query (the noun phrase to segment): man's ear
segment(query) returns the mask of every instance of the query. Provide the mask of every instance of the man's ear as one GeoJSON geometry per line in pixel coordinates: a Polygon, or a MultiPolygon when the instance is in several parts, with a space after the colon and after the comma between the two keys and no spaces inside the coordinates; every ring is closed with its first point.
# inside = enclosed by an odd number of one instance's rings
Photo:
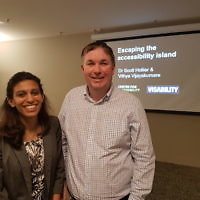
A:
{"type": "Polygon", "coordinates": [[[15,108],[15,104],[13,100],[14,99],[7,99],[8,104],[13,108],[14,106],[15,108]]]}
{"type": "Polygon", "coordinates": [[[82,71],[84,71],[84,68],[82,64],[81,67],[82,71]]]}
{"type": "Polygon", "coordinates": [[[115,71],[115,66],[113,66],[112,69],[113,70],[112,74],[114,75],[115,71]]]}

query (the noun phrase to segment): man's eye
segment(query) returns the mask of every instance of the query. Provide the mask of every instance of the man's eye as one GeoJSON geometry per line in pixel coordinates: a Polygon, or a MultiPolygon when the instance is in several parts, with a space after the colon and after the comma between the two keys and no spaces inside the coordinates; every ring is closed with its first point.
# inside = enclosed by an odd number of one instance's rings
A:
{"type": "Polygon", "coordinates": [[[95,64],[91,62],[90,62],[86,64],[89,66],[91,66],[95,64]]]}
{"type": "Polygon", "coordinates": [[[104,66],[109,64],[106,62],[102,62],[101,65],[105,65],[104,66]]]}

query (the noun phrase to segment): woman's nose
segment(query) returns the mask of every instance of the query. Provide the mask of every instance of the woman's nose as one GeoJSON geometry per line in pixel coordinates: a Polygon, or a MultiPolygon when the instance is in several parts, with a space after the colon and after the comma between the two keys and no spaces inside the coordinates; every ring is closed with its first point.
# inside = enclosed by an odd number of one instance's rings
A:
{"type": "Polygon", "coordinates": [[[32,95],[33,94],[28,94],[27,96],[27,100],[28,102],[32,102],[34,99],[32,95]]]}

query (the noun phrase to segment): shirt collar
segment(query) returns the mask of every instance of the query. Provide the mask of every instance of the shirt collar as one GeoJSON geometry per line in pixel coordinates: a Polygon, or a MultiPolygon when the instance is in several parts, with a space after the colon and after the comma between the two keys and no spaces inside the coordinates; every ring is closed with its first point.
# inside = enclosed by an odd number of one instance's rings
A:
{"type": "Polygon", "coordinates": [[[102,98],[98,101],[97,102],[92,99],[89,95],[88,91],[88,87],[86,85],[84,92],[85,99],[90,102],[94,104],[100,104],[105,102],[109,100],[112,94],[114,88],[113,84],[112,84],[109,90],[103,98],[102,98]]]}

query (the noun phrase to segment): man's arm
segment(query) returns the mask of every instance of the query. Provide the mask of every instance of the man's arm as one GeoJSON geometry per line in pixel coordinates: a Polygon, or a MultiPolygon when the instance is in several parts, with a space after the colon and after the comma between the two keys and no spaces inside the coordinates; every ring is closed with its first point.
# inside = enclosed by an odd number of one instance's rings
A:
{"type": "Polygon", "coordinates": [[[131,137],[132,141],[131,142],[131,152],[133,160],[133,173],[131,185],[131,191],[130,195],[129,200],[144,200],[147,195],[151,192],[153,182],[155,167],[155,157],[149,128],[147,120],[146,115],[142,106],[139,101],[136,111],[132,117],[132,122],[130,123],[131,137]]]}

